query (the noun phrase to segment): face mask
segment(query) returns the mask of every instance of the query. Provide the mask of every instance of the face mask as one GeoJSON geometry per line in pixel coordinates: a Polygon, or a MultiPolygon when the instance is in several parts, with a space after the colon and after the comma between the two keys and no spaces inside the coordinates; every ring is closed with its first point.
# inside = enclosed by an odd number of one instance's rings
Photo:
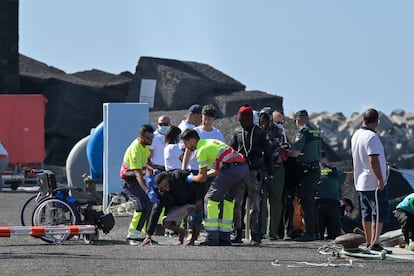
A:
{"type": "Polygon", "coordinates": [[[167,131],[168,130],[168,126],[160,126],[159,125],[158,130],[161,134],[165,134],[167,131]]]}

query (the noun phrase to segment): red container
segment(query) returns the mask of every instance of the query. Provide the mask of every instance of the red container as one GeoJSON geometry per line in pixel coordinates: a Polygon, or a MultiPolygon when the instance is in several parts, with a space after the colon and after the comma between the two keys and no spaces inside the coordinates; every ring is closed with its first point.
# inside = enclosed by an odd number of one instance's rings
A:
{"type": "Polygon", "coordinates": [[[45,146],[45,107],[47,100],[43,95],[37,94],[0,94],[0,139],[8,152],[9,156],[9,165],[42,163],[46,157],[45,146]]]}

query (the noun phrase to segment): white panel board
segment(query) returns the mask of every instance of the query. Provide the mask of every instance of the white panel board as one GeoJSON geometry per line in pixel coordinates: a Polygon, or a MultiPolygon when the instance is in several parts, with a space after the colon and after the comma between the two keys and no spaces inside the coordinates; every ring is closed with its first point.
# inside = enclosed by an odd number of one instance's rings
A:
{"type": "Polygon", "coordinates": [[[140,94],[139,102],[144,103],[148,103],[150,108],[153,108],[154,106],[154,99],[155,95],[156,83],[157,81],[154,79],[142,79],[141,81],[140,94]]]}
{"type": "Polygon", "coordinates": [[[141,125],[149,123],[149,108],[147,103],[106,103],[103,105],[104,123],[104,142],[103,179],[103,206],[105,211],[109,203],[109,194],[122,191],[119,173],[125,151],[132,141],[138,137],[141,125]]]}

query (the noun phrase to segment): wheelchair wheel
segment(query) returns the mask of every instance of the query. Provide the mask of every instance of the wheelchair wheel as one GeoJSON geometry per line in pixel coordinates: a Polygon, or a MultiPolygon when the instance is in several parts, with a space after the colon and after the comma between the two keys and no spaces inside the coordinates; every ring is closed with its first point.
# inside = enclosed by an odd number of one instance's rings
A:
{"type": "MultiPolygon", "coordinates": [[[[32,226],[56,226],[75,225],[77,221],[77,217],[76,213],[73,209],[69,203],[64,200],[52,197],[51,198],[47,198],[38,203],[33,212],[32,219],[32,226]]],[[[72,236],[69,234],[46,234],[45,236],[39,237],[44,241],[50,243],[61,244],[72,236]]]]}
{"type": "Polygon", "coordinates": [[[97,227],[95,230],[95,234],[84,234],[83,237],[85,243],[88,244],[93,244],[97,241],[99,240],[99,231],[97,227]]]}
{"type": "Polygon", "coordinates": [[[38,196],[39,195],[35,195],[31,197],[24,203],[24,204],[21,210],[20,217],[21,222],[22,226],[27,226],[31,225],[32,219],[32,214],[35,207],[38,202],[37,198],[38,196]]]}

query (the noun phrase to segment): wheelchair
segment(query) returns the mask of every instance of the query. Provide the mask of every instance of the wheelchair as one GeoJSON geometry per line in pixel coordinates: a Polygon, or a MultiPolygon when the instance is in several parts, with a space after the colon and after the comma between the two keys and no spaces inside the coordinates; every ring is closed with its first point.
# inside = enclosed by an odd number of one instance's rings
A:
{"type": "MultiPolygon", "coordinates": [[[[39,182],[39,190],[38,194],[28,199],[24,204],[21,210],[20,218],[23,226],[56,226],[79,225],[91,225],[95,226],[95,234],[78,234],[78,238],[83,239],[86,244],[90,244],[96,242],[99,238],[99,230],[106,234],[110,232],[114,225],[114,218],[112,214],[106,214],[98,209],[96,201],[89,199],[83,199],[79,197],[74,197],[69,194],[71,190],[81,191],[80,188],[57,187],[55,175],[52,171],[46,170],[31,170],[37,175],[39,182]]],[[[65,241],[73,237],[70,233],[66,234],[59,234],[47,233],[39,238],[48,243],[61,244],[65,241]]]]}

